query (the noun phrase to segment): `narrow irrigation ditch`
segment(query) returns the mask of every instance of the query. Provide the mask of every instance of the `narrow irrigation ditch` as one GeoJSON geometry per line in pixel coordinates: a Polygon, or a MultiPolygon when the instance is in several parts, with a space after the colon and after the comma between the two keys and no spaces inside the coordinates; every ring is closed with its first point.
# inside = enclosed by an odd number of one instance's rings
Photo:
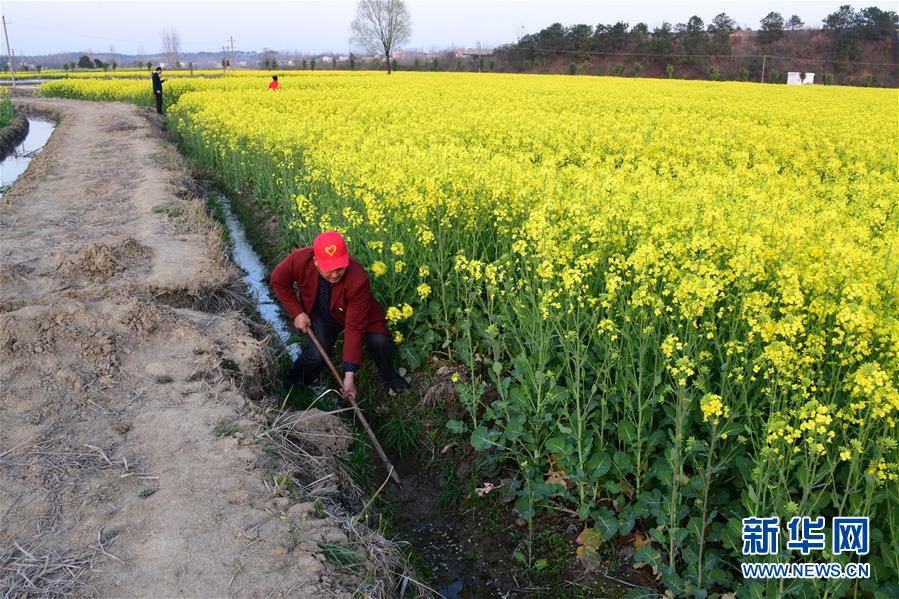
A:
{"type": "Polygon", "coordinates": [[[28,133],[24,140],[15,147],[13,151],[0,162],[0,197],[25,171],[33,158],[41,151],[48,141],[56,125],[53,121],[42,117],[27,117],[28,125],[28,133]]]}
{"type": "MultiPolygon", "coordinates": [[[[385,484],[387,476],[360,427],[355,426],[355,442],[345,460],[357,484],[369,494],[377,521],[371,524],[403,547],[422,579],[443,597],[481,599],[496,597],[619,597],[645,592],[652,581],[635,573],[630,566],[633,547],[626,542],[607,546],[602,557],[607,566],[597,571],[585,572],[575,557],[577,536],[584,527],[577,518],[563,512],[546,512],[535,517],[530,526],[512,510],[515,479],[493,453],[477,453],[466,440],[446,429],[447,419],[465,417],[454,386],[466,373],[466,369],[434,355],[417,372],[411,373],[412,391],[391,397],[365,369],[360,375],[360,404],[400,475],[403,485],[385,484]]],[[[300,352],[299,339],[285,320],[268,285],[268,276],[278,257],[277,241],[266,222],[247,200],[230,194],[208,181],[206,188],[209,208],[226,226],[234,260],[244,272],[244,281],[260,317],[272,327],[284,352],[283,368],[300,352]]],[[[325,409],[336,407],[321,387],[303,392],[294,391],[289,401],[297,410],[312,406],[325,409]]]]}

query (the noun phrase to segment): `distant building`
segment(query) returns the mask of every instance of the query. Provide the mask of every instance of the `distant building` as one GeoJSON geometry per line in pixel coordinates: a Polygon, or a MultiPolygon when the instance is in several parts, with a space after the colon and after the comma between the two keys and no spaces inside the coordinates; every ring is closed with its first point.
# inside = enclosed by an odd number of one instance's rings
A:
{"type": "Polygon", "coordinates": [[[473,56],[480,57],[493,55],[495,49],[491,48],[461,48],[455,50],[455,57],[460,58],[467,56],[473,56]]]}
{"type": "Polygon", "coordinates": [[[803,80],[802,73],[798,72],[787,72],[787,85],[810,85],[814,83],[815,73],[804,73],[805,76],[803,80]]]}

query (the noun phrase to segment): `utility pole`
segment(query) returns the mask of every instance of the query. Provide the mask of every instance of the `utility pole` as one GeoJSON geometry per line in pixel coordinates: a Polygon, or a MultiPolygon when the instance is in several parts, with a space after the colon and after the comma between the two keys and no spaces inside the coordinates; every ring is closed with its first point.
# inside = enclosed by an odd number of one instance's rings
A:
{"type": "Polygon", "coordinates": [[[223,63],[222,67],[224,72],[227,73],[230,65],[229,64],[228,55],[227,51],[226,46],[222,45],[222,59],[223,63]]]}
{"type": "Polygon", "coordinates": [[[233,36],[229,36],[230,46],[230,59],[232,63],[234,59],[234,40],[233,36]]]}
{"type": "Polygon", "coordinates": [[[15,71],[12,52],[10,46],[6,20],[4,15],[2,18],[3,30],[7,48],[9,65],[11,74],[12,87],[15,88],[16,86],[15,75],[15,71]]]}

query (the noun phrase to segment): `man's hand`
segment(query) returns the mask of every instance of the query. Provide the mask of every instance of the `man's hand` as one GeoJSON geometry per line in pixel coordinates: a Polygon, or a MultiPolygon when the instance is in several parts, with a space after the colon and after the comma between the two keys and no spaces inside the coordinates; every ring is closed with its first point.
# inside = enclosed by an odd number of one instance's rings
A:
{"type": "Polygon", "coordinates": [[[343,397],[355,399],[357,395],[357,390],[355,385],[354,378],[355,373],[351,372],[347,372],[344,377],[343,386],[343,397]]]}
{"type": "Polygon", "coordinates": [[[305,333],[308,333],[308,328],[311,323],[309,316],[305,313],[301,313],[295,317],[293,323],[296,328],[305,333]]]}

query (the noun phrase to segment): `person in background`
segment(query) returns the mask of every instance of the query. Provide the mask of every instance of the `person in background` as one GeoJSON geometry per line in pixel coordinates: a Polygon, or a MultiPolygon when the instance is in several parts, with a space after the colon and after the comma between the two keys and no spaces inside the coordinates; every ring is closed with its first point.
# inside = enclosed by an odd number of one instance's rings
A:
{"type": "MultiPolygon", "coordinates": [[[[362,346],[364,342],[368,354],[375,362],[381,379],[393,393],[405,390],[409,384],[394,370],[392,356],[393,346],[386,324],[384,312],[372,294],[370,280],[362,265],[349,255],[344,239],[337,231],[322,232],[315,238],[312,247],[295,249],[273,270],[270,281],[272,287],[295,327],[306,334],[311,328],[325,350],[330,352],[340,333],[344,331],[343,364],[345,372],[343,383],[344,396],[356,396],[355,375],[362,361],[362,346]]],[[[313,344],[301,353],[283,380],[284,391],[288,392],[297,383],[311,385],[319,376],[325,365],[324,359],[313,344]]]]}
{"type": "Polygon", "coordinates": [[[272,80],[269,85],[269,89],[275,91],[281,89],[281,85],[278,80],[278,76],[276,75],[272,75],[272,80]]]}
{"type": "Polygon", "coordinates": [[[152,83],[156,107],[157,113],[161,115],[163,111],[162,83],[167,80],[161,78],[162,68],[158,66],[152,76],[152,83]]]}

